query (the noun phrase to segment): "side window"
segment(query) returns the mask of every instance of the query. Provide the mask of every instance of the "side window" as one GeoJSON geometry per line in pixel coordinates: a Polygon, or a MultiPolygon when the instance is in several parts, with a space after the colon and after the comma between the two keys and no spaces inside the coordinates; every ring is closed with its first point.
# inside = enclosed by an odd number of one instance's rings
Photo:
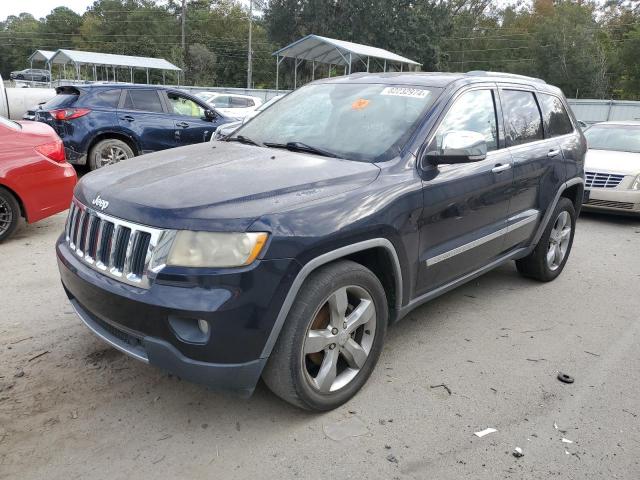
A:
{"type": "Polygon", "coordinates": [[[94,98],[92,99],[91,104],[98,107],[117,108],[120,99],[121,93],[121,89],[112,89],[110,90],[102,91],[96,94],[94,98]]]}
{"type": "Polygon", "coordinates": [[[204,109],[194,101],[190,99],[174,93],[169,93],[168,96],[170,107],[173,114],[201,118],[205,116],[204,109]]]}
{"type": "Polygon", "coordinates": [[[552,137],[564,135],[573,132],[573,126],[565,108],[561,100],[553,95],[543,94],[538,94],[538,97],[542,111],[544,127],[547,137],[552,137]]]}
{"type": "Polygon", "coordinates": [[[440,146],[443,133],[451,131],[472,131],[480,133],[485,137],[488,151],[496,150],[498,145],[498,139],[496,114],[493,94],[491,90],[472,90],[461,95],[448,112],[440,125],[436,134],[436,140],[440,146]]]}
{"type": "Polygon", "coordinates": [[[151,112],[157,112],[162,113],[163,111],[161,102],[157,91],[155,90],[137,89],[127,90],[125,101],[123,108],[131,110],[137,110],[151,112]]]}
{"type": "Polygon", "coordinates": [[[246,100],[240,97],[230,97],[230,106],[233,108],[242,108],[247,106],[246,104],[246,100]]]}
{"type": "Polygon", "coordinates": [[[501,90],[502,105],[505,118],[505,130],[508,146],[518,145],[538,140],[543,139],[543,133],[541,116],[533,93],[531,92],[514,90],[501,90]]]}
{"type": "Polygon", "coordinates": [[[226,96],[217,96],[219,97],[214,97],[212,101],[214,106],[220,108],[229,108],[230,106],[230,97],[226,96]]]}

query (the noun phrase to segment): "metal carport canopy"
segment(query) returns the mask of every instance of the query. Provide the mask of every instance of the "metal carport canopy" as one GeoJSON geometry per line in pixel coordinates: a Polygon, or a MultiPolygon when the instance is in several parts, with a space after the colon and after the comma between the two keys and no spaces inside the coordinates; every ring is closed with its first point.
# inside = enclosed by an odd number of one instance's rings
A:
{"type": "Polygon", "coordinates": [[[35,50],[28,59],[31,62],[36,61],[40,61],[48,63],[50,59],[54,56],[55,52],[54,51],[40,50],[35,50]]]}
{"type": "Polygon", "coordinates": [[[363,60],[367,58],[376,58],[393,62],[417,66],[422,65],[415,61],[380,48],[355,43],[311,34],[275,52],[273,55],[278,56],[301,59],[336,65],[349,65],[349,54],[351,54],[351,61],[363,60]]]}
{"type": "Polygon", "coordinates": [[[173,71],[181,71],[181,69],[164,59],[158,58],[131,56],[114,54],[58,49],[51,59],[51,64],[65,64],[70,62],[78,65],[82,64],[91,65],[99,65],[119,67],[168,70],[173,71]]]}
{"type": "Polygon", "coordinates": [[[367,71],[369,71],[369,62],[371,58],[385,61],[383,69],[386,72],[387,62],[412,66],[420,66],[421,64],[415,61],[381,48],[310,34],[273,53],[276,58],[276,90],[279,86],[279,65],[286,58],[293,58],[295,62],[294,73],[294,88],[297,88],[297,71],[299,63],[304,60],[314,62],[313,73],[315,77],[315,62],[333,65],[345,66],[345,73],[351,73],[351,67],[354,62],[362,61],[366,66],[367,71]]]}

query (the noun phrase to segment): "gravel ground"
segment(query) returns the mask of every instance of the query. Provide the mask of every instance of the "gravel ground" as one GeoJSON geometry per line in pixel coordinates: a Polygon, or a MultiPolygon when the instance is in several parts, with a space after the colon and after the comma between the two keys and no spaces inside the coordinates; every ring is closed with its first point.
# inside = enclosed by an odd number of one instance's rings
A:
{"type": "Polygon", "coordinates": [[[223,478],[227,480],[250,478],[459,479],[537,478],[588,479],[640,479],[640,321],[640,220],[591,214],[581,217],[571,257],[563,274],[553,283],[542,284],[521,278],[510,263],[420,308],[390,330],[382,357],[367,385],[351,402],[327,414],[308,414],[281,402],[261,384],[248,402],[212,392],[132,360],[100,342],[74,316],[60,285],[52,246],[65,221],[62,214],[25,228],[0,249],[0,478],[38,479],[223,478]],[[563,384],[555,378],[559,370],[575,376],[575,384],[563,384]],[[492,426],[498,431],[478,439],[472,433],[492,426]],[[513,448],[522,447],[524,457],[512,457],[513,448]]]}

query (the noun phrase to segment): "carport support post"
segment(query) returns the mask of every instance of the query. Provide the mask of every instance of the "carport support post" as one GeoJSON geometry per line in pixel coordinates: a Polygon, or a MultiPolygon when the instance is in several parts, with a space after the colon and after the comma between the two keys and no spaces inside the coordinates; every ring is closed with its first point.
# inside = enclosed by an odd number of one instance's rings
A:
{"type": "Polygon", "coordinates": [[[162,73],[163,77],[163,85],[167,84],[166,83],[165,78],[165,72],[163,69],[162,73]]]}
{"type": "Polygon", "coordinates": [[[97,66],[95,65],[93,65],[94,81],[97,81],[97,66]]]}
{"type": "Polygon", "coordinates": [[[333,64],[329,63],[329,70],[328,77],[331,78],[332,70],[332,65],[333,64]]]}
{"type": "Polygon", "coordinates": [[[349,60],[348,73],[351,74],[352,62],[352,55],[353,54],[349,53],[349,60]]]}
{"type": "Polygon", "coordinates": [[[133,80],[133,69],[134,68],[130,67],[130,79],[131,79],[130,83],[134,83],[133,80]]]}
{"type": "Polygon", "coordinates": [[[312,61],[312,80],[315,80],[315,61],[316,60],[312,61]]]}
{"type": "Polygon", "coordinates": [[[276,58],[276,79],[275,88],[277,92],[279,88],[279,66],[280,62],[279,59],[279,55],[277,55],[276,58]]]}
{"type": "Polygon", "coordinates": [[[146,72],[147,85],[148,84],[150,83],[149,74],[149,70],[147,67],[146,72]]]}
{"type": "Polygon", "coordinates": [[[297,87],[297,72],[298,64],[297,57],[294,57],[294,91],[297,87]]]}
{"type": "Polygon", "coordinates": [[[384,61],[383,72],[386,72],[387,64],[386,58],[384,61]]]}
{"type": "Polygon", "coordinates": [[[368,74],[370,67],[370,59],[371,58],[367,57],[367,70],[366,70],[368,74]]]}

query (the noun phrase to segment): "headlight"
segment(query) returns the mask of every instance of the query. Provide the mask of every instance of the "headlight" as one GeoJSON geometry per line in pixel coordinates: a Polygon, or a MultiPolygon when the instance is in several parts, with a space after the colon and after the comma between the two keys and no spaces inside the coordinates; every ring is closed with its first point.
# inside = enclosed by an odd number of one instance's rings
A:
{"type": "Polygon", "coordinates": [[[217,268],[230,267],[237,267],[247,265],[254,261],[265,245],[268,235],[262,232],[236,233],[202,232],[182,230],[177,232],[166,262],[167,265],[191,267],[213,267],[217,268]]]}
{"type": "Polygon", "coordinates": [[[634,181],[631,187],[631,189],[636,190],[640,190],[640,175],[638,175],[634,181]]]}

